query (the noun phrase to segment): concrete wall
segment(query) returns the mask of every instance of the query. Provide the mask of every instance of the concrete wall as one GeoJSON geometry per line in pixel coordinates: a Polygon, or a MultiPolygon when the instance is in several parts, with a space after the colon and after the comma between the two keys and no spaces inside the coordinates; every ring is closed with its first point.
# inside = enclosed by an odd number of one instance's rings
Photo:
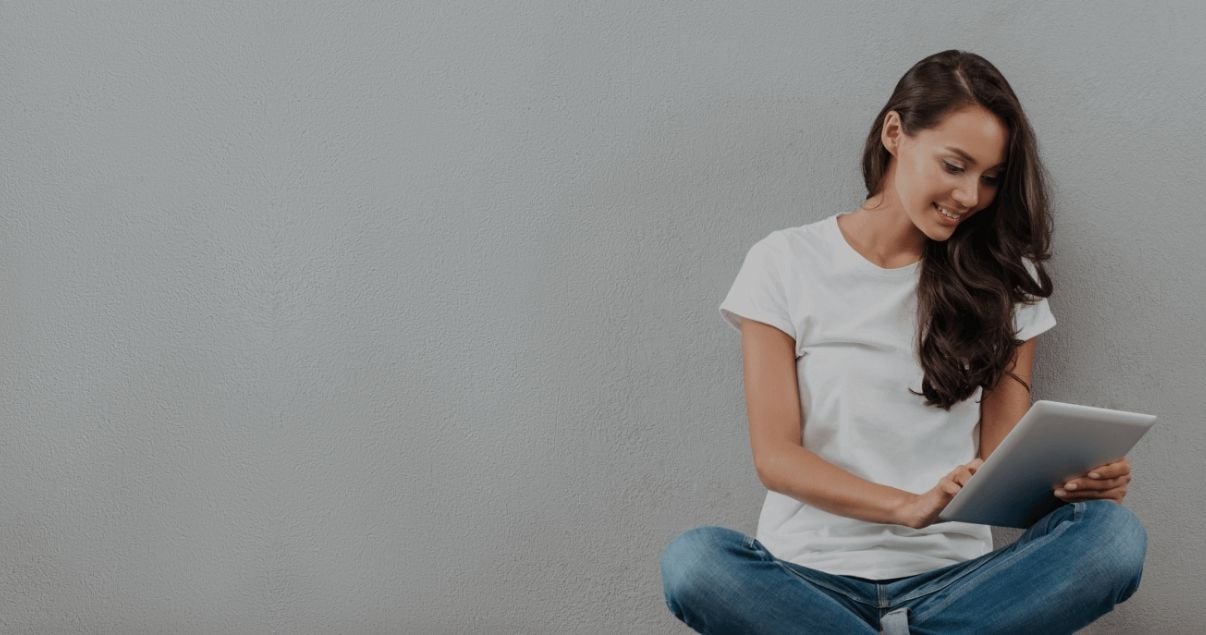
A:
{"type": "Polygon", "coordinates": [[[1139,593],[1088,632],[1191,633],[1206,615],[1202,415],[1206,257],[1203,9],[1199,3],[1053,3],[345,2],[7,2],[0,5],[0,489],[0,631],[18,633],[684,633],[662,601],[657,556],[668,539],[694,524],[718,524],[753,533],[762,494],[748,451],[738,341],[716,311],[748,247],[769,232],[856,207],[862,195],[858,158],[865,133],[899,77],[916,60],[947,47],[971,50],[991,59],[1013,83],[1031,117],[1055,185],[1054,329],[1040,343],[1034,396],[1157,413],[1162,422],[1130,455],[1136,475],[1126,502],[1149,526],[1148,566],[1139,593]]]}

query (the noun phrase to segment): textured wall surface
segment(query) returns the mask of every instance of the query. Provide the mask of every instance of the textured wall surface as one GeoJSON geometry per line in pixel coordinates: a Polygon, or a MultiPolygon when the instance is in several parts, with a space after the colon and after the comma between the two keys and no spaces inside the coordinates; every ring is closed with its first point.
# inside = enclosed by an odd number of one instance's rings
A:
{"type": "Polygon", "coordinates": [[[1013,83],[1034,124],[1055,191],[1054,310],[1060,324],[1039,341],[1035,397],[1156,413],[1162,422],[1130,455],[1136,474],[1127,501],[1149,527],[1148,565],[1138,593],[1086,633],[1192,633],[1206,616],[1206,495],[1199,466],[1206,449],[1201,321],[1206,285],[1204,10],[1199,3],[948,3],[342,2],[2,2],[0,14],[0,633],[685,633],[662,600],[657,556],[667,540],[695,524],[722,524],[752,534],[763,492],[750,463],[737,338],[716,311],[748,247],[771,231],[858,207],[862,195],[858,156],[865,133],[899,77],[916,60],[945,48],[965,48],[991,59],[1013,83]]]}

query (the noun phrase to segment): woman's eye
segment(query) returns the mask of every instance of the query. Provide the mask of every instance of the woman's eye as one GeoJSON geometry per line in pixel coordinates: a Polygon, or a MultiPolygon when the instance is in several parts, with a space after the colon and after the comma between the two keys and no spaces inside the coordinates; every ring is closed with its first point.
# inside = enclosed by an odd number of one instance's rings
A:
{"type": "MultiPolygon", "coordinates": [[[[943,162],[945,168],[949,173],[956,174],[963,172],[963,168],[946,162],[943,162]]],[[[983,178],[989,185],[995,185],[999,182],[999,177],[993,176],[987,176],[983,178]]]]}

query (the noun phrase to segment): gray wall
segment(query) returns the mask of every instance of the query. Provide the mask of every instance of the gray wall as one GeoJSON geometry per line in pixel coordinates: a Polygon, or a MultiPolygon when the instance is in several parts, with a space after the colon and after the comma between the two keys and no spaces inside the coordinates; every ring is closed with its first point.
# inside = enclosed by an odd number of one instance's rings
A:
{"type": "Polygon", "coordinates": [[[900,75],[918,58],[949,47],[985,54],[1010,78],[1033,120],[1055,187],[1054,329],[1039,344],[1035,396],[1157,413],[1162,422],[1130,455],[1136,475],[1126,502],[1150,528],[1147,567],[1139,593],[1086,632],[1190,633],[1206,615],[1202,416],[1206,214],[1203,10],[1198,4],[847,4],[654,2],[340,3],[7,2],[0,6],[0,241],[0,632],[393,633],[684,633],[662,602],[657,556],[669,538],[699,523],[753,532],[763,492],[750,464],[737,338],[716,311],[750,244],[772,231],[857,207],[861,194],[858,155],[864,135],[900,75]]]}

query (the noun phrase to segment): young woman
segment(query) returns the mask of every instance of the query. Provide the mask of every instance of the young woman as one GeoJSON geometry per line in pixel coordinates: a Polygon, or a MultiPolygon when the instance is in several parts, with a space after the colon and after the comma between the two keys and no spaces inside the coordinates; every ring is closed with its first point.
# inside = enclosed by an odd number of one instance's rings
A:
{"type": "Polygon", "coordinates": [[[1047,190],[1033,132],[1009,83],[987,59],[952,49],[924,58],[905,73],[871,128],[861,161],[868,197],[859,209],[772,233],[751,247],[719,312],[741,335],[749,430],[756,472],[768,489],[754,538],[721,526],[696,527],[677,536],[661,553],[665,603],[676,618],[702,633],[1072,633],[1129,599],[1140,584],[1147,533],[1135,515],[1121,504],[1132,476],[1126,457],[1071,480],[1053,494],[1067,502],[1030,527],[1015,543],[994,551],[989,526],[937,520],[938,514],[1028,409],[1036,336],[1056,325],[1047,302],[1053,287],[1045,269],[1051,233],[1047,190]]]}

